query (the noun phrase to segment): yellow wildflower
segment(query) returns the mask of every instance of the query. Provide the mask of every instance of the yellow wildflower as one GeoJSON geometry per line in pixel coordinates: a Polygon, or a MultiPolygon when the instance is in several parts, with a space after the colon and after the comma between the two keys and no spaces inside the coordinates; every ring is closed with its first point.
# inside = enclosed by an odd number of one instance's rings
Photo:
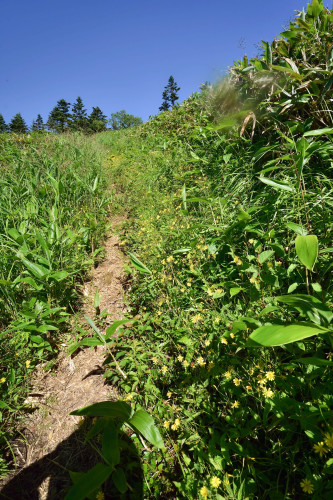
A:
{"type": "Polygon", "coordinates": [[[170,263],[174,261],[174,257],[172,256],[170,256],[166,259],[168,263],[170,263]]]}
{"type": "Polygon", "coordinates": [[[199,314],[195,315],[192,319],[192,323],[196,324],[197,323],[202,320],[202,316],[199,314]]]}
{"type": "Polygon", "coordinates": [[[206,363],[203,358],[202,356],[201,356],[197,358],[197,362],[199,365],[200,366],[204,366],[206,363]]]}
{"type": "Polygon", "coordinates": [[[326,433],[325,436],[324,440],[327,447],[331,449],[333,448],[333,433],[329,434],[330,433],[326,433]]]}
{"type": "Polygon", "coordinates": [[[184,360],[183,365],[186,369],[189,365],[189,362],[186,360],[184,360]]]}
{"type": "Polygon", "coordinates": [[[250,244],[253,244],[254,242],[254,240],[252,238],[248,240],[249,245],[250,244]]]}
{"type": "Polygon", "coordinates": [[[236,265],[241,265],[242,263],[241,259],[237,256],[235,256],[233,260],[236,265]]]}
{"type": "Polygon", "coordinates": [[[324,445],[324,442],[320,442],[314,445],[314,451],[320,455],[321,458],[326,452],[327,454],[327,450],[324,445]]]}
{"type": "Polygon", "coordinates": [[[96,496],[96,500],[104,500],[105,497],[103,492],[101,491],[99,491],[96,496]]]}
{"type": "Polygon", "coordinates": [[[256,283],[256,279],[253,277],[251,277],[249,281],[251,281],[249,282],[253,284],[256,283]]]}
{"type": "Polygon", "coordinates": [[[224,337],[221,337],[221,343],[227,345],[228,344],[228,340],[224,337]]]}
{"type": "Polygon", "coordinates": [[[158,364],[158,358],[154,356],[152,359],[154,365],[155,363],[155,365],[158,364]]]}
{"type": "Polygon", "coordinates": [[[172,394],[169,390],[167,393],[167,397],[170,398],[171,398],[172,394]]]}
{"type": "Polygon", "coordinates": [[[206,500],[208,496],[208,491],[206,487],[204,485],[200,490],[200,495],[206,500]]]}
{"type": "Polygon", "coordinates": [[[26,364],[26,368],[29,368],[31,363],[28,359],[25,364],[26,364]]]}
{"type": "Polygon", "coordinates": [[[272,268],[273,267],[273,263],[272,262],[268,262],[267,265],[267,267],[272,268]]]}
{"type": "Polygon", "coordinates": [[[0,383],[4,383],[6,380],[5,376],[4,378],[3,376],[0,380],[0,383]]]}
{"type": "Polygon", "coordinates": [[[206,344],[204,345],[208,347],[211,343],[211,341],[207,339],[208,340],[205,340],[204,344],[206,344]]]}
{"type": "Polygon", "coordinates": [[[235,401],[231,406],[231,408],[238,408],[240,403],[237,401],[235,401]]]}
{"type": "Polygon", "coordinates": [[[275,379],[275,373],[272,371],[267,371],[265,375],[267,380],[272,381],[275,379]]]}
{"type": "Polygon", "coordinates": [[[221,319],[219,316],[217,316],[214,321],[216,323],[220,323],[221,319]]]}
{"type": "Polygon", "coordinates": [[[271,398],[274,394],[274,393],[271,389],[264,387],[263,390],[263,394],[265,398],[271,398]]]}
{"type": "Polygon", "coordinates": [[[163,374],[165,375],[168,371],[168,367],[165,365],[163,365],[161,369],[162,374],[163,374]]]}
{"type": "Polygon", "coordinates": [[[232,375],[230,371],[228,371],[224,373],[224,377],[228,380],[231,379],[232,375]]]}
{"type": "Polygon", "coordinates": [[[184,358],[183,357],[182,355],[179,355],[177,358],[178,361],[181,362],[182,362],[184,358]]]}
{"type": "Polygon", "coordinates": [[[214,488],[218,488],[220,486],[221,482],[222,481],[218,478],[219,477],[213,476],[210,481],[211,486],[214,488]]]}
{"type": "Polygon", "coordinates": [[[306,479],[303,479],[300,484],[301,487],[304,492],[307,493],[312,494],[314,490],[314,487],[310,480],[306,479]]]}
{"type": "Polygon", "coordinates": [[[235,378],[234,377],[233,382],[236,386],[239,386],[241,382],[241,379],[237,378],[235,378]]]}
{"type": "Polygon", "coordinates": [[[165,429],[169,429],[170,425],[170,422],[168,421],[164,421],[163,425],[165,429]]]}

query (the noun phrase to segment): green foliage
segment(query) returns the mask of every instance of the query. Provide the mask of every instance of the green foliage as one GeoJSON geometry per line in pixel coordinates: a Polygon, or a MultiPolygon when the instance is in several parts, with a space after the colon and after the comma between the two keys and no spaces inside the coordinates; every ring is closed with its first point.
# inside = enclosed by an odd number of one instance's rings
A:
{"type": "Polygon", "coordinates": [[[92,111],[88,118],[88,127],[91,132],[101,132],[105,130],[106,128],[107,118],[103,113],[99,107],[93,107],[92,111]]]}
{"type": "Polygon", "coordinates": [[[75,102],[72,107],[72,115],[71,128],[75,130],[82,131],[83,131],[87,128],[88,124],[87,114],[83,104],[82,98],[78,96],[75,102]]]}
{"type": "Polygon", "coordinates": [[[28,132],[28,128],[25,122],[20,113],[17,113],[12,119],[8,126],[9,130],[12,132],[19,134],[23,134],[28,132]]]}
{"type": "Polygon", "coordinates": [[[137,437],[141,436],[158,449],[164,449],[163,439],[151,416],[143,409],[134,410],[130,405],[123,401],[105,401],[74,411],[70,415],[95,417],[92,426],[86,436],[86,441],[90,443],[95,450],[97,449],[104,462],[99,463],[86,473],[71,473],[74,485],[66,496],[65,500],[83,500],[87,498],[95,498],[102,485],[111,477],[112,489],[122,494],[126,492],[128,488],[125,472],[120,464],[121,455],[120,450],[120,432],[123,427],[129,428],[137,437]]]}
{"type": "Polygon", "coordinates": [[[44,124],[42,116],[39,114],[38,113],[36,120],[33,121],[32,127],[32,131],[43,131],[45,127],[44,124]]]}
{"type": "Polygon", "coordinates": [[[180,88],[175,81],[173,76],[171,75],[169,78],[168,83],[165,87],[164,92],[163,90],[162,97],[163,101],[162,104],[159,109],[161,111],[166,111],[175,106],[176,102],[179,98],[180,97],[176,94],[179,92],[180,88]]]}
{"type": "Polygon", "coordinates": [[[63,99],[60,99],[57,104],[50,113],[47,122],[47,126],[51,131],[55,132],[62,133],[69,129],[71,122],[70,103],[63,99]]]}
{"type": "Polygon", "coordinates": [[[141,118],[127,113],[124,109],[115,113],[112,113],[109,122],[110,125],[112,130],[118,130],[131,127],[140,125],[143,123],[141,118]]]}
{"type": "Polygon", "coordinates": [[[60,343],[67,334],[69,313],[75,310],[79,294],[77,287],[93,264],[100,250],[99,243],[103,235],[109,199],[105,191],[105,179],[99,150],[85,138],[44,135],[22,136],[11,134],[3,134],[0,139],[1,178],[0,204],[2,216],[0,224],[0,245],[1,249],[0,278],[0,436],[1,449],[4,453],[15,429],[12,422],[25,408],[25,400],[34,366],[56,354],[60,343]]]}
{"type": "Polygon", "coordinates": [[[8,131],[8,127],[6,123],[2,114],[0,114],[0,133],[3,133],[8,131]]]}

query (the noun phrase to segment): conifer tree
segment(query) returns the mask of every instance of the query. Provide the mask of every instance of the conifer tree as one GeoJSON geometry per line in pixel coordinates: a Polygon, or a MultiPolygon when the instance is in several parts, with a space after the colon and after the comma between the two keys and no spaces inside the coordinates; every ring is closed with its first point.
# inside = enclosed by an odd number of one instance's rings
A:
{"type": "Polygon", "coordinates": [[[73,106],[72,109],[72,128],[76,130],[84,130],[87,126],[87,122],[88,122],[86,110],[84,107],[81,97],[77,97],[76,101],[73,106]]]}
{"type": "Polygon", "coordinates": [[[9,124],[9,128],[11,132],[18,133],[23,133],[21,134],[28,132],[28,128],[26,123],[22,117],[20,113],[17,113],[12,119],[10,123],[9,124]]]}
{"type": "Polygon", "coordinates": [[[36,120],[33,121],[32,126],[32,130],[35,131],[40,131],[44,130],[44,124],[42,116],[39,114],[38,113],[36,120]]]}
{"type": "Polygon", "coordinates": [[[93,107],[92,111],[88,119],[89,121],[89,128],[94,132],[98,132],[102,131],[106,129],[107,118],[103,113],[99,107],[93,107]]]}
{"type": "Polygon", "coordinates": [[[8,127],[1,113],[0,116],[0,133],[4,133],[8,131],[8,127]]]}
{"type": "Polygon", "coordinates": [[[69,109],[70,103],[64,100],[65,99],[60,99],[57,104],[50,113],[48,119],[47,123],[47,127],[51,130],[55,132],[63,132],[68,129],[71,123],[71,115],[69,109]]]}
{"type": "Polygon", "coordinates": [[[163,90],[162,97],[163,101],[162,104],[159,109],[161,111],[165,111],[169,109],[174,107],[176,102],[179,98],[177,94],[180,89],[175,81],[173,76],[171,75],[169,78],[168,83],[165,87],[164,92],[163,90]]]}

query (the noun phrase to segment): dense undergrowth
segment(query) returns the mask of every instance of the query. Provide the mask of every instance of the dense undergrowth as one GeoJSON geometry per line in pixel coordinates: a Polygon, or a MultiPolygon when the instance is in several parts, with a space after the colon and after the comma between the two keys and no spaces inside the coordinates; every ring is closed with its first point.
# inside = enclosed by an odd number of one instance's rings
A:
{"type": "MultiPolygon", "coordinates": [[[[9,450],[13,432],[13,421],[16,426],[22,412],[29,385],[29,379],[35,365],[55,355],[69,324],[69,315],[75,311],[79,295],[75,286],[80,283],[100,252],[99,244],[104,234],[107,212],[108,200],[100,150],[84,137],[74,135],[57,137],[46,134],[23,136],[3,133],[0,137],[0,159],[1,163],[0,182],[0,205],[1,209],[0,232],[1,259],[0,264],[0,436],[1,450],[9,450]]],[[[0,463],[0,469],[7,470],[4,459],[0,463]]]]}
{"type": "Polygon", "coordinates": [[[107,377],[134,408],[145,407],[163,430],[166,452],[142,450],[147,498],[263,498],[276,499],[312,497],[331,498],[333,485],[332,356],[331,332],[332,308],[332,172],[332,12],[324,10],[321,3],[314,1],[278,42],[263,45],[263,57],[235,64],[230,81],[196,95],[170,112],[163,113],[135,131],[101,134],[98,139],[109,149],[109,171],[120,192],[113,202],[130,213],[121,242],[132,260],[126,271],[132,275],[131,304],[138,323],[123,330],[112,350],[125,378],[111,361],[107,377]],[[236,110],[215,105],[222,93],[229,96],[236,110]],[[231,93],[244,92],[238,100],[231,93]]]}

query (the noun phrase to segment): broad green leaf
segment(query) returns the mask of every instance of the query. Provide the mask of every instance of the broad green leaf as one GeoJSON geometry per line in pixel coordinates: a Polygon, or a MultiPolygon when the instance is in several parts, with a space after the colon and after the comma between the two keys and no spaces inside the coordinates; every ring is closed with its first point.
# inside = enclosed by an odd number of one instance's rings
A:
{"type": "Polygon", "coordinates": [[[268,260],[269,258],[273,256],[275,252],[272,250],[267,250],[259,254],[258,258],[258,262],[261,264],[262,264],[268,260]]]}
{"type": "Polygon", "coordinates": [[[321,317],[325,322],[330,323],[333,318],[333,313],[329,307],[321,301],[315,297],[309,295],[301,294],[295,294],[293,295],[286,295],[277,297],[278,302],[286,304],[294,308],[298,311],[302,313],[307,315],[311,320],[318,324],[322,323],[321,322],[321,317]]]}
{"type": "Polygon", "coordinates": [[[113,324],[106,329],[105,340],[108,340],[115,332],[118,328],[120,326],[127,323],[132,323],[136,320],[132,319],[126,319],[126,318],[122,320],[117,320],[113,322],[113,324]]]}
{"type": "Polygon", "coordinates": [[[105,337],[104,337],[96,326],[94,322],[90,318],[85,315],[84,316],[84,317],[88,323],[98,336],[100,340],[104,343],[105,343],[105,337]]]}
{"type": "Polygon", "coordinates": [[[251,346],[279,346],[301,340],[312,336],[329,332],[327,329],[311,323],[300,322],[295,324],[283,325],[265,325],[255,330],[250,336],[248,343],[251,346]]]}
{"type": "Polygon", "coordinates": [[[241,291],[244,289],[241,287],[233,287],[235,288],[230,288],[230,297],[232,297],[236,295],[241,291]]]}
{"type": "Polygon", "coordinates": [[[297,362],[299,362],[306,365],[310,365],[319,367],[324,366],[333,366],[333,361],[331,361],[315,357],[304,357],[306,358],[301,358],[294,360],[297,362]]]}
{"type": "Polygon", "coordinates": [[[49,274],[49,270],[43,266],[34,263],[25,258],[21,252],[17,252],[18,257],[29,271],[36,277],[40,279],[41,279],[48,275],[49,274]]]}
{"type": "Polygon", "coordinates": [[[319,293],[322,292],[322,288],[320,284],[318,283],[312,283],[311,285],[314,291],[319,293]]]}
{"type": "Polygon", "coordinates": [[[317,236],[313,235],[298,235],[295,241],[295,247],[297,255],[302,264],[308,269],[312,271],[318,256],[318,241],[317,236]]]}
{"type": "Polygon", "coordinates": [[[273,179],[263,177],[259,177],[259,180],[266,184],[271,186],[276,189],[280,189],[285,190],[290,192],[294,192],[294,188],[287,183],[286,182],[271,180],[273,179]]]}
{"type": "Polygon", "coordinates": [[[114,402],[110,401],[106,401],[98,403],[71,412],[71,415],[84,416],[84,415],[91,416],[109,417],[122,419],[124,422],[130,419],[132,414],[132,410],[130,406],[126,403],[122,401],[118,401],[114,402]]]}
{"type": "Polygon", "coordinates": [[[324,128],[313,130],[308,131],[303,134],[304,137],[315,136],[319,136],[327,134],[333,134],[333,128],[325,127],[324,128]]]}
{"type": "Polygon", "coordinates": [[[112,475],[112,479],[115,485],[119,492],[123,494],[127,491],[127,483],[125,474],[122,468],[118,467],[114,472],[112,475]]]}
{"type": "Polygon", "coordinates": [[[92,337],[84,339],[83,339],[77,343],[71,345],[68,350],[68,354],[69,356],[76,351],[77,348],[81,346],[93,346],[102,345],[105,343],[103,342],[97,338],[90,338],[92,337]]]}
{"type": "Polygon", "coordinates": [[[138,431],[152,444],[158,448],[164,449],[165,447],[161,436],[159,430],[156,426],[152,417],[145,411],[145,410],[141,409],[136,411],[128,423],[133,429],[138,431]]]}
{"type": "Polygon", "coordinates": [[[129,251],[129,255],[131,260],[132,265],[138,270],[143,273],[149,274],[153,274],[151,272],[135,255],[130,252],[129,251]]]}
{"type": "Polygon", "coordinates": [[[11,286],[12,282],[11,282],[7,280],[0,279],[0,285],[5,286],[11,286]]]}
{"type": "Polygon", "coordinates": [[[5,402],[1,401],[0,402],[0,408],[5,409],[11,409],[5,402]]]}
{"type": "Polygon", "coordinates": [[[287,222],[286,227],[287,227],[291,229],[299,235],[307,235],[307,230],[300,225],[292,222],[288,223],[287,222]]]}
{"type": "Polygon", "coordinates": [[[105,461],[114,467],[119,464],[120,460],[120,450],[118,438],[118,433],[117,429],[113,420],[110,420],[108,424],[103,431],[101,443],[102,443],[102,453],[105,461]]]}
{"type": "Polygon", "coordinates": [[[323,9],[323,4],[321,0],[312,0],[312,15],[316,18],[319,16],[323,9]]]}
{"type": "Polygon", "coordinates": [[[291,293],[296,290],[299,285],[299,283],[295,282],[291,284],[288,288],[287,292],[288,294],[291,293]]]}
{"type": "Polygon", "coordinates": [[[259,313],[258,317],[260,317],[264,315],[268,314],[275,311],[279,309],[278,307],[272,305],[268,305],[259,313]]]}
{"type": "Polygon", "coordinates": [[[70,490],[66,496],[64,500],[84,500],[90,494],[96,490],[106,481],[113,471],[113,467],[99,463],[91,469],[86,473],[79,477],[76,483],[70,490]]]}

